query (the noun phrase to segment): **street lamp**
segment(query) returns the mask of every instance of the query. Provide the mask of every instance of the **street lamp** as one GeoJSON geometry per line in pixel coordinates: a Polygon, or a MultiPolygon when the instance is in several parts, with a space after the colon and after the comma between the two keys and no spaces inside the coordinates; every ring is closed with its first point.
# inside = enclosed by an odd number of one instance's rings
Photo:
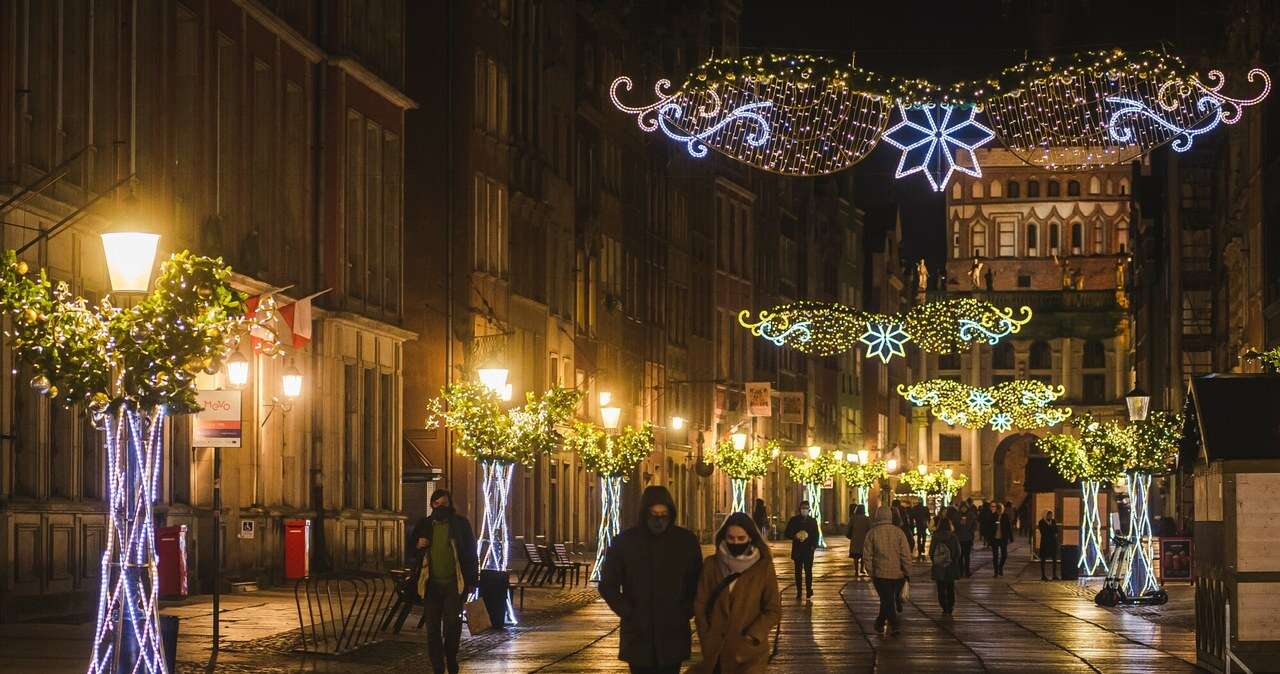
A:
{"type": "Polygon", "coordinates": [[[821,453],[821,447],[816,445],[811,445],[807,450],[809,458],[816,460],[821,453]]]}
{"type": "Polygon", "coordinates": [[[303,379],[302,375],[296,367],[291,364],[283,371],[281,383],[283,396],[290,401],[295,400],[301,396],[303,379]]]}
{"type": "Polygon", "coordinates": [[[837,463],[844,461],[845,453],[841,450],[836,450],[834,453],[834,459],[837,463]]]}
{"type": "Polygon", "coordinates": [[[672,416],[670,425],[673,430],[680,430],[684,429],[685,425],[685,419],[680,416],[672,416]]]}
{"type": "Polygon", "coordinates": [[[945,468],[943,472],[945,477],[949,479],[953,477],[953,469],[949,468],[945,468]]]}
{"type": "Polygon", "coordinates": [[[599,407],[604,408],[610,405],[612,400],[612,396],[611,392],[607,391],[601,391],[598,395],[598,401],[599,407]]]}
{"type": "MultiPolygon", "coordinates": [[[[160,235],[146,231],[135,223],[115,225],[101,234],[111,286],[114,292],[127,292],[142,293],[148,290],[160,235]]],[[[127,199],[126,207],[129,211],[136,213],[136,199],[132,196],[127,199]]]]}
{"type": "Polygon", "coordinates": [[[238,389],[242,388],[247,384],[249,376],[249,361],[238,351],[233,351],[226,362],[227,377],[230,385],[234,388],[238,389]]]}
{"type": "Polygon", "coordinates": [[[1150,397],[1146,392],[1139,388],[1135,387],[1125,397],[1129,415],[1129,420],[1132,422],[1144,421],[1147,417],[1149,409],[1150,397]]]}
{"type": "Polygon", "coordinates": [[[886,473],[896,473],[898,466],[898,460],[895,458],[889,458],[886,462],[886,473]]]}
{"type": "Polygon", "coordinates": [[[926,464],[921,463],[917,467],[917,472],[923,476],[927,474],[928,470],[926,464]]]}
{"type": "Polygon", "coordinates": [[[608,430],[614,430],[618,428],[620,418],[621,408],[613,405],[608,407],[601,407],[600,412],[603,426],[608,430]]]}
{"type": "Polygon", "coordinates": [[[495,368],[483,368],[477,369],[477,375],[480,382],[500,397],[505,393],[507,384],[508,370],[505,368],[495,368]]]}
{"type": "Polygon", "coordinates": [[[747,444],[747,434],[743,432],[736,432],[731,435],[731,439],[735,450],[741,451],[745,449],[747,444]]]}
{"type": "Polygon", "coordinates": [[[860,462],[860,458],[859,453],[851,452],[845,455],[847,462],[856,464],[860,462]]]}

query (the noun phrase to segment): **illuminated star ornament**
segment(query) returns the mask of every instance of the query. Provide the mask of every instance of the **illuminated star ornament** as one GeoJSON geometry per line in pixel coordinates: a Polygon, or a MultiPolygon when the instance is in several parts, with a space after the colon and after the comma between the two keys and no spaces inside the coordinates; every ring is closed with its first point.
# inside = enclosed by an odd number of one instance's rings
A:
{"type": "Polygon", "coordinates": [[[990,423],[992,429],[998,432],[1006,432],[1012,428],[1013,422],[1011,414],[1003,411],[992,416],[990,423]]]}
{"type": "Polygon", "coordinates": [[[919,106],[910,108],[898,104],[901,121],[886,131],[882,139],[902,151],[895,177],[900,178],[919,172],[924,173],[934,191],[942,191],[956,170],[976,178],[982,175],[974,150],[994,139],[994,132],[975,120],[976,108],[971,106],[963,110],[958,106],[944,104],[919,106]]]}
{"type": "Polygon", "coordinates": [[[860,341],[867,346],[867,356],[880,358],[885,364],[894,356],[905,356],[903,345],[910,337],[898,323],[869,322],[865,333],[861,336],[860,341]]]}

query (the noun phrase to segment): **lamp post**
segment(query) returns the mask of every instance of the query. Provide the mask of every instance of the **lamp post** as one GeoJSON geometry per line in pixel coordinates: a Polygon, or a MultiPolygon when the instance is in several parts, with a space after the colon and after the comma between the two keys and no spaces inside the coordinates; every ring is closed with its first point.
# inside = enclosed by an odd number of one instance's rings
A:
{"type": "MultiPolygon", "coordinates": [[[[221,545],[222,515],[221,481],[222,463],[220,446],[213,446],[213,481],[212,500],[214,532],[212,543],[213,571],[212,650],[216,657],[220,646],[221,545]]],[[[227,381],[234,390],[241,391],[241,397],[249,378],[249,362],[238,350],[233,352],[226,362],[227,381]]]]}
{"type": "MultiPolygon", "coordinates": [[[[1145,600],[1151,603],[1165,603],[1167,595],[1160,586],[1153,570],[1153,552],[1150,546],[1153,535],[1149,512],[1149,495],[1153,474],[1133,467],[1126,475],[1131,500],[1129,529],[1135,549],[1133,561],[1130,565],[1125,584],[1126,593],[1130,600],[1145,600]]],[[[1150,395],[1136,386],[1125,397],[1129,421],[1134,425],[1145,422],[1149,413],[1150,395]]]]}
{"type": "Polygon", "coordinates": [[[896,458],[889,458],[885,463],[886,475],[882,478],[881,491],[881,496],[882,506],[889,506],[891,501],[891,487],[890,476],[897,471],[898,466],[898,462],[896,458]]]}

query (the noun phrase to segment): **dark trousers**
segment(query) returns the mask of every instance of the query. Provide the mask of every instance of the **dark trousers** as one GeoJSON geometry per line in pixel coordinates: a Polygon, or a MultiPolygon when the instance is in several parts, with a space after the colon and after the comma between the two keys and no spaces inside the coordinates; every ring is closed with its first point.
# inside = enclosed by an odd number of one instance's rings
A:
{"type": "Polygon", "coordinates": [[[873,577],[872,581],[880,602],[880,609],[875,623],[877,630],[881,630],[887,621],[895,630],[899,624],[897,604],[898,597],[904,579],[886,579],[873,577]]]}
{"type": "Polygon", "coordinates": [[[437,674],[447,672],[458,672],[457,658],[461,633],[461,625],[462,595],[454,585],[432,585],[428,589],[424,605],[424,610],[427,622],[427,631],[428,653],[433,670],[437,674]]]}
{"type": "Polygon", "coordinates": [[[939,605],[945,613],[950,614],[956,602],[955,581],[936,581],[939,605]]]}
{"type": "Polygon", "coordinates": [[[1007,556],[1008,542],[1003,539],[992,539],[991,544],[994,574],[998,575],[1002,575],[1007,556]]]}
{"type": "Polygon", "coordinates": [[[915,547],[915,539],[910,529],[906,528],[903,528],[903,531],[908,541],[910,550],[914,555],[915,547]]]}
{"type": "Polygon", "coordinates": [[[629,665],[631,674],[679,674],[680,670],[680,664],[674,665],[648,666],[629,665]]]}
{"type": "Polygon", "coordinates": [[[1058,567],[1058,555],[1056,550],[1052,551],[1042,550],[1041,552],[1040,565],[1042,578],[1046,578],[1045,567],[1046,561],[1049,561],[1049,569],[1056,580],[1058,576],[1057,565],[1058,567]]]}
{"type": "Polygon", "coordinates": [[[813,558],[812,557],[802,560],[794,560],[794,564],[795,584],[797,596],[801,595],[802,589],[807,590],[808,594],[812,595],[813,558]]]}
{"type": "Polygon", "coordinates": [[[973,545],[973,541],[960,542],[961,551],[960,560],[964,576],[969,577],[971,574],[971,558],[973,545]]]}
{"type": "Polygon", "coordinates": [[[925,555],[926,549],[927,529],[921,528],[916,530],[916,537],[917,539],[916,548],[919,558],[923,559],[925,555]]]}

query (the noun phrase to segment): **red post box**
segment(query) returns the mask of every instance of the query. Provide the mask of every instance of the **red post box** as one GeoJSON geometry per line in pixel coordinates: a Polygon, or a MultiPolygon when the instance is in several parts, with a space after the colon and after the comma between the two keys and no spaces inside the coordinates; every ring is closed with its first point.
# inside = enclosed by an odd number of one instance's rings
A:
{"type": "Polygon", "coordinates": [[[285,579],[296,579],[303,578],[309,575],[310,543],[310,520],[293,519],[285,521],[284,533],[285,579]]]}
{"type": "Polygon", "coordinates": [[[157,527],[155,532],[156,540],[156,551],[158,559],[159,593],[164,596],[188,596],[188,588],[186,554],[186,525],[164,527],[157,527]]]}

